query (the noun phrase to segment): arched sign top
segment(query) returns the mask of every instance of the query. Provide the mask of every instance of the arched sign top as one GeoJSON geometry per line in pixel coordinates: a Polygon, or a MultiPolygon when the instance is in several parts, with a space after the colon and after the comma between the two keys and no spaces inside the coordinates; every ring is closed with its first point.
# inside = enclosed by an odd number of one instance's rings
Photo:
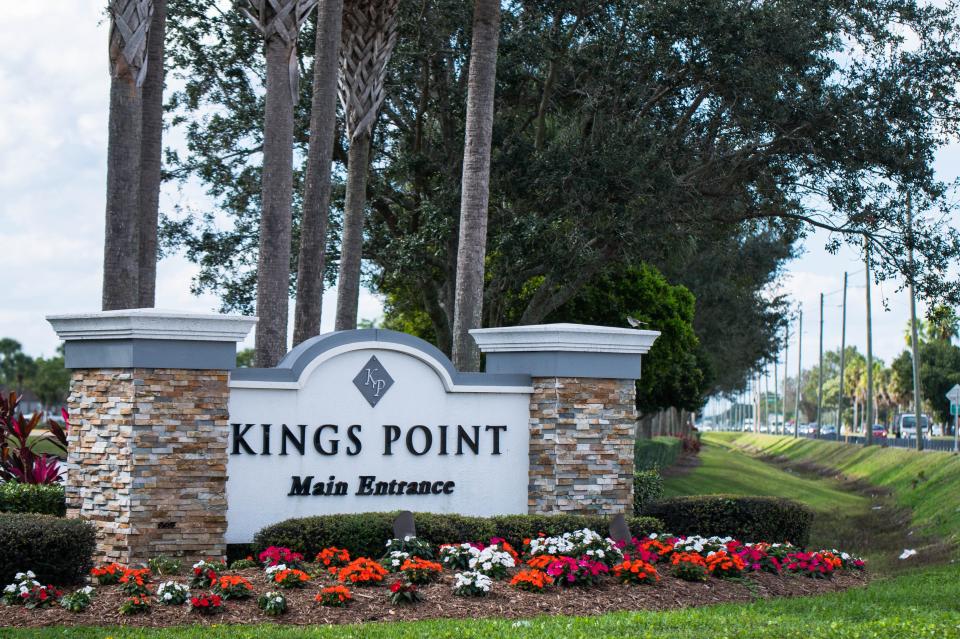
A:
{"type": "Polygon", "coordinates": [[[325,362],[345,353],[362,350],[377,351],[389,351],[406,354],[419,360],[431,368],[438,377],[447,392],[490,393],[531,393],[531,376],[523,374],[468,373],[457,371],[445,354],[428,342],[408,334],[385,329],[357,329],[359,330],[331,332],[306,340],[290,351],[275,368],[243,368],[232,371],[230,385],[235,388],[302,389],[313,371],[325,362]]]}

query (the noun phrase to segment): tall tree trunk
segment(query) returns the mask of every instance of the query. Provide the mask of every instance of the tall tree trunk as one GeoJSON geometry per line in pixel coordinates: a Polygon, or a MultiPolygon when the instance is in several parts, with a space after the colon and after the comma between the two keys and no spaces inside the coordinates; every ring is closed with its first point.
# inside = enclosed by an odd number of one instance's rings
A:
{"type": "Polygon", "coordinates": [[[494,98],[500,19],[500,0],[475,0],[467,99],[464,154],[453,333],[453,363],[459,369],[465,371],[478,371],[480,367],[480,353],[468,330],[480,327],[482,319],[485,252],[486,247],[491,145],[494,110],[494,98]]]}
{"type": "Polygon", "coordinates": [[[336,126],[336,114],[338,63],[342,24],[343,0],[321,0],[319,4],[316,34],[311,120],[300,243],[293,343],[296,345],[320,333],[326,241],[328,224],[331,181],[331,166],[336,126]]]}
{"type": "Polygon", "coordinates": [[[343,226],[341,257],[338,281],[338,293],[335,326],[335,330],[350,330],[356,328],[357,322],[360,281],[366,187],[369,159],[370,138],[368,133],[362,133],[353,139],[350,145],[348,159],[348,174],[343,226]]]}
{"type": "Polygon", "coordinates": [[[262,196],[257,279],[257,314],[259,319],[255,339],[255,364],[260,367],[274,367],[286,352],[292,231],[292,182],[294,106],[299,94],[299,70],[296,52],[296,40],[301,27],[317,4],[317,0],[247,0],[248,7],[241,5],[240,9],[263,35],[265,40],[266,76],[265,116],[263,138],[262,196]]]}
{"type": "Polygon", "coordinates": [[[108,132],[107,177],[102,299],[102,310],[135,308],[138,304],[138,210],[139,206],[142,85],[146,68],[146,49],[153,7],[152,0],[111,0],[108,6],[111,22],[109,41],[109,57],[111,74],[110,105],[108,132]]]}
{"type": "Polygon", "coordinates": [[[259,238],[259,250],[257,286],[257,315],[259,319],[255,339],[255,362],[258,367],[274,367],[286,352],[292,224],[293,101],[288,70],[290,52],[287,44],[279,38],[269,38],[266,43],[266,94],[262,188],[262,208],[259,238]]]}
{"type": "Polygon", "coordinates": [[[157,236],[162,147],[164,71],[164,47],[167,0],[154,0],[154,7],[147,47],[148,66],[142,91],[142,134],[140,152],[139,210],[138,214],[139,230],[138,307],[146,308],[155,306],[157,258],[157,236]]]}
{"type": "Polygon", "coordinates": [[[347,185],[335,324],[336,331],[356,329],[359,294],[362,245],[370,140],[379,109],[385,97],[384,83],[386,75],[386,67],[396,43],[396,16],[399,0],[346,0],[344,6],[338,92],[345,111],[345,125],[347,137],[350,141],[347,185]]]}

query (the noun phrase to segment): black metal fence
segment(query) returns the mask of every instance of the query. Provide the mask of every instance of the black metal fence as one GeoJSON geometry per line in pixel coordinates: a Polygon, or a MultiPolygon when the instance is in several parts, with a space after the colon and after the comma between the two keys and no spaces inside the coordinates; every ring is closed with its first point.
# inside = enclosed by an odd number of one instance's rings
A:
{"type": "MultiPolygon", "coordinates": [[[[891,437],[885,438],[874,438],[873,443],[878,446],[883,446],[914,449],[916,448],[916,439],[912,437],[903,437],[899,438],[891,437]]],[[[952,452],[954,449],[954,440],[932,439],[924,437],[923,444],[925,450],[952,452]]],[[[828,441],[835,441],[853,444],[863,444],[865,439],[861,436],[849,436],[833,434],[824,434],[818,438],[828,441]]],[[[800,436],[810,439],[815,439],[816,437],[810,434],[800,436]]]]}

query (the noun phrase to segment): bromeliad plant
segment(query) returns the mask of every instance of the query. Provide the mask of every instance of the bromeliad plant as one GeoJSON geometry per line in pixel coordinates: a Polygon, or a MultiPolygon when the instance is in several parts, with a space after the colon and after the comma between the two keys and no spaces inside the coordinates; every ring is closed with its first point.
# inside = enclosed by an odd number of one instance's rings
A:
{"type": "Polygon", "coordinates": [[[492,587],[492,579],[487,575],[478,571],[468,571],[455,574],[455,581],[453,590],[455,595],[462,596],[486,596],[490,591],[492,587]]]}
{"type": "Polygon", "coordinates": [[[253,587],[251,583],[241,576],[229,575],[225,575],[219,577],[213,588],[213,592],[222,596],[225,600],[234,599],[244,599],[250,597],[253,593],[253,587]]]}
{"type": "Polygon", "coordinates": [[[48,433],[37,434],[44,413],[38,411],[27,419],[19,409],[20,398],[14,391],[5,396],[0,393],[0,480],[13,481],[29,484],[53,484],[58,482],[63,472],[58,457],[36,452],[36,448],[41,444],[52,446],[65,457],[67,449],[67,441],[66,430],[69,426],[67,412],[62,410],[64,426],[51,419],[44,423],[48,433]]]}
{"type": "Polygon", "coordinates": [[[315,597],[315,601],[321,605],[329,607],[344,607],[353,599],[349,589],[342,585],[335,585],[323,588],[315,597]]]}
{"type": "Polygon", "coordinates": [[[88,608],[92,602],[92,598],[94,595],[94,588],[90,586],[86,586],[71,593],[66,594],[61,598],[60,603],[61,607],[71,612],[77,613],[82,612],[88,608]]]}
{"type": "Polygon", "coordinates": [[[155,595],[158,602],[167,605],[181,605],[185,603],[191,595],[188,587],[182,584],[171,581],[167,581],[158,585],[155,595]]]}

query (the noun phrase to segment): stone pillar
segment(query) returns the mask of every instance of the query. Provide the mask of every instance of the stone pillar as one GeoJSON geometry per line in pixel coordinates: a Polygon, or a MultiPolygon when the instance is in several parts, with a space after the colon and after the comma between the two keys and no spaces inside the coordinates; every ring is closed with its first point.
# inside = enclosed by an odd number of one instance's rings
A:
{"type": "Polygon", "coordinates": [[[97,560],[137,564],[157,555],[176,556],[189,560],[225,555],[229,370],[235,367],[236,343],[244,338],[257,319],[237,316],[170,313],[146,308],[79,315],[51,316],[47,318],[65,344],[66,367],[73,369],[68,405],[70,417],[66,489],[68,516],[91,520],[98,529],[97,560]]]}
{"type": "Polygon", "coordinates": [[[531,376],[534,390],[530,400],[530,430],[528,512],[538,514],[632,514],[635,433],[636,427],[635,382],[640,376],[642,354],[647,353],[660,332],[628,329],[567,324],[555,324],[474,330],[470,332],[486,356],[487,373],[525,373],[531,376]]]}

